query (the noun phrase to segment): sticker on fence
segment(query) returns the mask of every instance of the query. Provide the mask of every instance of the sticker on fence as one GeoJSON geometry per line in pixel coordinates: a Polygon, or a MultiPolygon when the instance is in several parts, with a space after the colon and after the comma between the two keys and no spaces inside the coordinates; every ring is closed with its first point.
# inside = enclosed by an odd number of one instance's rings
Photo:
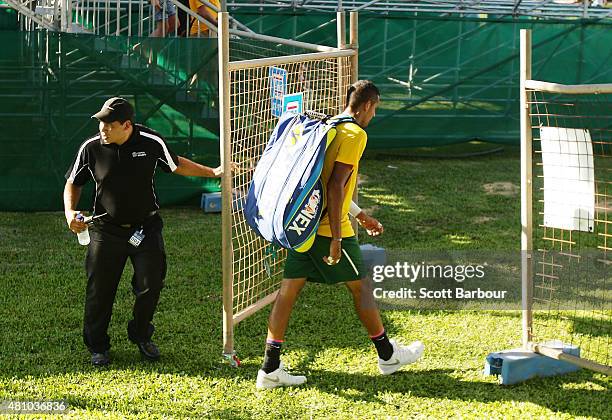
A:
{"type": "Polygon", "coordinates": [[[303,109],[303,93],[298,93],[289,95],[285,95],[283,99],[283,112],[301,113],[303,109]]]}
{"type": "Polygon", "coordinates": [[[271,93],[271,111],[273,116],[280,117],[283,111],[283,101],[286,92],[287,78],[287,71],[284,69],[276,67],[270,67],[269,74],[271,93]]]}
{"type": "Polygon", "coordinates": [[[544,226],[556,228],[592,232],[594,228],[595,196],[593,150],[590,133],[585,129],[580,129],[544,126],[540,128],[540,132],[544,181],[544,226]]]}

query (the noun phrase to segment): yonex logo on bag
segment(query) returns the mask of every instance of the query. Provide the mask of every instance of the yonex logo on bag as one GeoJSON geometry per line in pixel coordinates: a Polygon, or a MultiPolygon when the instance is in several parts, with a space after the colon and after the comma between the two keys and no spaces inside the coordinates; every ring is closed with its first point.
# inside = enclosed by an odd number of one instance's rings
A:
{"type": "Polygon", "coordinates": [[[293,221],[291,225],[287,230],[293,230],[300,236],[307,228],[315,217],[320,201],[320,190],[314,190],[310,198],[308,203],[300,212],[293,221]],[[298,226],[301,225],[302,227],[298,226]]]}
{"type": "Polygon", "coordinates": [[[146,152],[142,151],[140,152],[132,152],[132,156],[135,157],[146,157],[146,152]]]}
{"type": "Polygon", "coordinates": [[[291,131],[291,136],[288,143],[292,146],[296,145],[302,138],[304,127],[302,124],[297,124],[291,131]]]}

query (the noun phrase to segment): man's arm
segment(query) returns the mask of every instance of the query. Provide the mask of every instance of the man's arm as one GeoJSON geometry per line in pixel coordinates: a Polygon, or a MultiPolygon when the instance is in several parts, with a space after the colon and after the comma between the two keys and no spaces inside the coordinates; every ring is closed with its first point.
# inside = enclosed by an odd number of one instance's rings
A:
{"type": "Polygon", "coordinates": [[[376,219],[368,215],[362,210],[353,202],[351,202],[351,206],[349,212],[367,232],[371,236],[377,236],[383,233],[384,229],[381,223],[376,219]]]}
{"type": "Polygon", "coordinates": [[[335,162],[333,170],[327,185],[327,212],[329,219],[332,236],[332,240],[330,246],[330,253],[325,262],[331,265],[338,263],[341,256],[341,240],[342,236],[341,231],[342,206],[344,199],[344,187],[350,176],[353,169],[352,165],[339,162],[335,162]]]}
{"type": "Polygon", "coordinates": [[[178,164],[177,168],[173,173],[184,176],[207,177],[220,177],[223,173],[221,165],[216,168],[212,168],[199,164],[188,159],[180,156],[178,158],[178,164]]]}
{"type": "Polygon", "coordinates": [[[82,221],[77,219],[76,217],[78,213],[75,209],[79,201],[81,195],[82,187],[74,185],[71,181],[67,181],[65,185],[63,196],[65,215],[68,226],[71,231],[78,233],[86,229],[87,225],[82,221]]]}

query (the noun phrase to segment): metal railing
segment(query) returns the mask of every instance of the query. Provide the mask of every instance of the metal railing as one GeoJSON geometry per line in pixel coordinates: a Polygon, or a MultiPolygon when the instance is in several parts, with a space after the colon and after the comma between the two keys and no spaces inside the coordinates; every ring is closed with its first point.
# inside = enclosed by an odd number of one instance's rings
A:
{"type": "MultiPolygon", "coordinates": [[[[160,9],[156,11],[148,0],[6,0],[7,5],[16,10],[19,14],[21,30],[45,29],[66,32],[82,32],[105,35],[149,36],[158,28],[157,34],[162,36],[171,35],[177,36],[183,32],[185,36],[216,36],[216,23],[207,20],[177,0],[160,1],[160,9]],[[184,29],[179,27],[177,16],[179,10],[187,16],[184,29]],[[192,24],[198,24],[198,30],[192,35],[189,30],[192,24]]],[[[219,8],[205,0],[200,1],[215,13],[219,12],[219,8]]],[[[233,26],[247,32],[251,32],[247,27],[234,20],[233,26]]]]}
{"type": "MultiPolygon", "coordinates": [[[[161,8],[156,14],[149,0],[7,0],[8,5],[18,11],[22,30],[42,29],[75,33],[83,32],[99,35],[122,35],[142,37],[157,36],[216,37],[217,32],[216,22],[209,21],[177,0],[160,0],[161,8]],[[178,12],[186,14],[186,23],[182,29],[176,24],[178,12]],[[190,31],[192,25],[198,25],[196,31],[190,31]],[[174,20],[174,25],[170,24],[174,20]]],[[[267,35],[259,35],[234,18],[230,18],[231,26],[230,33],[233,37],[259,40],[320,52],[332,51],[336,48],[289,40],[267,35]]],[[[216,14],[221,9],[206,0],[199,1],[216,14]]]]}
{"type": "MultiPolygon", "coordinates": [[[[153,34],[160,36],[175,35],[216,37],[216,22],[209,21],[178,0],[160,0],[160,10],[156,13],[149,0],[6,0],[7,4],[19,12],[22,29],[27,30],[38,28],[71,32],[88,32],[103,35],[147,36],[153,34]],[[187,17],[181,21],[182,27],[178,25],[177,14],[187,17]],[[194,24],[200,29],[192,34],[190,28],[194,24]]],[[[277,11],[313,11],[324,12],[365,10],[375,14],[423,13],[441,15],[519,17],[523,16],[554,19],[612,19],[612,3],[605,0],[482,0],[409,1],[389,0],[358,0],[346,1],[324,0],[231,0],[226,4],[229,11],[258,11],[262,13],[273,13],[277,11]]],[[[241,37],[254,32],[235,19],[230,17],[230,34],[241,37]]],[[[216,15],[221,9],[207,0],[200,1],[216,15]]]]}

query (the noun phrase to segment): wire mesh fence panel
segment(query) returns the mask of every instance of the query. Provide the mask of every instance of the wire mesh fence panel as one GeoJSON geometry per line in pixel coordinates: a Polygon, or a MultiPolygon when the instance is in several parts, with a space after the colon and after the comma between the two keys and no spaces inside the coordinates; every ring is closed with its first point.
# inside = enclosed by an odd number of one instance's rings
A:
{"type": "Polygon", "coordinates": [[[533,212],[534,228],[533,301],[532,341],[537,344],[554,340],[580,347],[580,357],[607,367],[612,366],[612,295],[610,270],[612,266],[612,94],[566,94],[529,90],[529,107],[533,145],[533,212]]]}
{"type": "Polygon", "coordinates": [[[239,169],[235,172],[232,180],[233,198],[231,213],[233,260],[233,297],[232,308],[235,320],[240,320],[243,313],[276,291],[281,278],[286,251],[276,247],[257,236],[247,224],[242,211],[242,202],[246,197],[256,165],[267,144],[278,119],[276,95],[303,94],[303,109],[331,115],[338,114],[344,104],[344,96],[349,86],[351,78],[350,57],[331,57],[320,59],[310,59],[305,56],[279,57],[273,64],[256,64],[252,66],[245,62],[237,69],[230,70],[231,146],[231,161],[237,164],[239,169]],[[284,81],[275,86],[283,92],[275,92],[273,79],[280,79],[284,81]]]}

